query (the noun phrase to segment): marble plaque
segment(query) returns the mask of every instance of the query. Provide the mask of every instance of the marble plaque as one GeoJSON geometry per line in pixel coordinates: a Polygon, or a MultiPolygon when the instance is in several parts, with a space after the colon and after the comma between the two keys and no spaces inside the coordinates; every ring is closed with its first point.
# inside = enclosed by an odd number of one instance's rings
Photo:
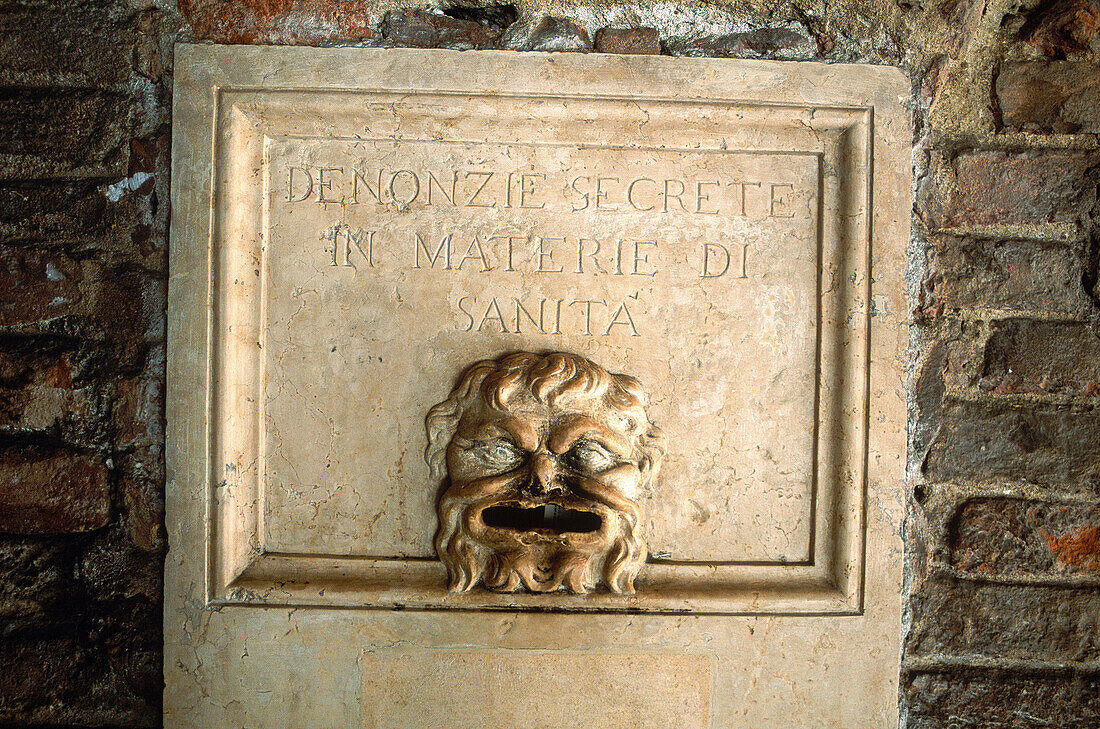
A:
{"type": "MultiPolygon", "coordinates": [[[[466,713],[500,700],[508,682],[478,682],[477,672],[528,674],[583,707],[598,702],[581,676],[613,672],[640,717],[648,706],[670,726],[845,728],[896,725],[905,436],[903,357],[908,338],[903,280],[910,188],[905,80],[896,70],[873,67],[650,57],[389,50],[181,46],[177,48],[170,297],[168,559],[166,578],[166,726],[412,726],[409,702],[434,685],[439,708],[467,683],[482,685],[458,703],[466,713]],[[580,378],[610,390],[583,416],[649,427],[658,451],[604,452],[590,435],[558,448],[551,437],[520,449],[509,435],[478,441],[471,413],[512,410],[551,424],[582,416],[580,405],[558,405],[557,392],[580,378]],[[624,512],[634,536],[628,579],[609,568],[626,548],[610,538],[595,558],[583,533],[567,551],[558,529],[602,535],[617,511],[524,492],[538,461],[572,473],[641,469],[624,512]],[[492,479],[516,467],[524,484],[480,518],[532,552],[500,547],[447,551],[472,535],[443,539],[448,496],[468,455],[492,479]],[[522,381],[523,405],[496,406],[488,385],[522,381]],[[689,706],[660,697],[662,686],[681,685],[695,697],[689,706]],[[692,665],[659,681],[661,661],[692,665]],[[437,417],[450,406],[452,428],[441,441],[437,417]],[[575,377],[545,384],[551,368],[575,377]]],[[[518,712],[494,707],[483,714],[504,728],[518,712]]]]}

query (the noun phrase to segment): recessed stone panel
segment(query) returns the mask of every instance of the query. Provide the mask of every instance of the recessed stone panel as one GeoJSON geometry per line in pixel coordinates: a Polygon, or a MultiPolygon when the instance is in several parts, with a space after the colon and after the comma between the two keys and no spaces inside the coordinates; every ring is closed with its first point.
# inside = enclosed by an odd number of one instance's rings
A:
{"type": "MultiPolygon", "coordinates": [[[[587,648],[617,647],[616,635],[652,630],[658,649],[687,650],[694,628],[667,615],[696,615],[724,636],[709,644],[720,667],[734,659],[736,626],[759,620],[785,649],[768,670],[803,672],[800,639],[829,671],[842,647],[821,642],[842,620],[855,635],[887,637],[897,631],[904,437],[901,358],[907,338],[902,280],[909,191],[901,77],[890,70],[804,64],[530,54],[195,47],[181,47],[177,78],[171,319],[168,616],[185,604],[221,627],[225,646],[269,633],[273,609],[312,646],[370,624],[368,646],[402,632],[400,614],[377,609],[414,608],[417,641],[490,650],[492,639],[461,622],[534,612],[521,631],[536,630],[539,616],[606,627],[587,648]],[[460,535],[501,532],[477,548],[440,537],[464,457],[503,491],[494,512],[465,509],[460,535]],[[583,415],[638,436],[619,449],[591,433],[557,446],[554,433],[583,415]],[[490,436],[477,435],[469,413],[474,406],[511,417],[490,436]],[[557,402],[570,386],[607,394],[595,410],[557,402]],[[592,553],[617,518],[629,526],[630,539],[592,553]],[[629,547],[632,580],[605,577],[629,547]],[[531,496],[542,463],[556,495],[531,496]],[[609,511],[583,500],[607,484],[609,511]],[[644,475],[627,486],[620,476],[635,467],[644,475]],[[482,578],[454,582],[467,567],[482,578]]],[[[876,717],[896,685],[896,662],[870,671],[890,678],[854,698],[853,716],[876,717]]],[[[172,677],[167,710],[177,718],[192,692],[172,677]]],[[[743,718],[782,715],[780,693],[743,718]]],[[[209,675],[233,669],[232,653],[218,653],[209,675]]],[[[358,657],[334,657],[364,667],[375,653],[370,647],[358,657]]],[[[165,623],[170,642],[181,639],[175,616],[165,623]]],[[[710,713],[691,716],[692,725],[711,726],[710,713]]],[[[512,654],[487,652],[505,670],[512,654]]],[[[476,669],[472,652],[454,678],[476,669]]],[[[714,726],[743,726],[717,712],[714,726]]],[[[800,726],[861,726],[813,720],[800,726]]],[[[540,661],[534,671],[569,672],[540,661]]],[[[379,678],[358,684],[377,693],[379,678]]]]}
{"type": "MultiPolygon", "coordinates": [[[[276,139],[267,143],[267,217],[262,248],[263,372],[265,546],[275,552],[433,557],[431,526],[435,503],[424,459],[423,417],[468,363],[512,350],[560,350],[582,352],[612,370],[630,372],[651,389],[653,415],[674,442],[659,490],[645,495],[650,549],[670,560],[707,562],[808,562],[814,478],[817,361],[820,155],[597,146],[590,143],[455,143],[444,140],[276,139]],[[435,367],[427,379],[406,376],[435,367]],[[762,483],[770,490],[768,498],[756,498],[762,483]]],[[[420,100],[396,106],[400,113],[421,116],[420,100]]],[[[448,116],[457,115],[464,101],[446,97],[448,116]]],[[[455,121],[447,121],[450,135],[467,136],[455,121]]]]}
{"type": "Polygon", "coordinates": [[[660,652],[606,652],[523,650],[509,652],[465,649],[423,650],[390,649],[366,656],[373,669],[364,674],[362,700],[364,729],[404,729],[411,726],[446,726],[455,729],[554,727],[578,729],[595,726],[620,727],[644,726],[653,729],[705,729],[709,727],[713,664],[710,655],[660,652]],[[580,693],[575,691],[579,677],[601,687],[601,691],[580,693]],[[431,695],[447,700],[424,701],[431,695]],[[658,709],[652,700],[662,696],[658,709]]]}

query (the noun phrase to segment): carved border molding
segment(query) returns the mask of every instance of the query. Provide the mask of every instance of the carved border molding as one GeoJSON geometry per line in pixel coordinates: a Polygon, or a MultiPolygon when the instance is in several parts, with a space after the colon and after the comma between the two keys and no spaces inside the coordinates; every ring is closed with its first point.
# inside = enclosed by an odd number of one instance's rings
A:
{"type": "MultiPolygon", "coordinates": [[[[202,391],[205,459],[205,604],[312,606],[377,609],[504,610],[772,615],[857,615],[864,610],[867,502],[870,467],[872,391],[893,391],[894,360],[877,366],[871,359],[875,298],[871,265],[878,228],[897,230],[899,211],[887,210],[881,222],[874,206],[876,157],[896,165],[900,156],[895,150],[881,151],[867,89],[852,90],[852,104],[837,103],[845,94],[816,94],[825,104],[691,96],[622,96],[582,87],[572,94],[528,94],[518,90],[490,94],[495,101],[584,102],[594,108],[627,104],[690,110],[711,104],[737,109],[745,124],[781,125],[773,110],[789,110],[789,139],[787,148],[737,151],[806,155],[816,160],[818,171],[818,268],[841,272],[827,281],[818,276],[816,427],[810,537],[805,560],[785,562],[687,562],[650,558],[634,596],[599,593],[581,596],[446,592],[445,568],[435,559],[394,555],[337,555],[278,551],[264,541],[263,367],[259,353],[264,321],[262,261],[269,184],[267,150],[273,139],[306,136],[306,114],[316,105],[335,110],[349,97],[378,100],[430,95],[452,108],[475,102],[481,91],[460,88],[364,88],[352,78],[336,79],[320,90],[274,79],[258,84],[224,78],[209,66],[203,76],[186,78],[197,106],[214,106],[206,124],[208,146],[174,150],[175,157],[193,155],[195,168],[214,171],[208,179],[185,179],[182,203],[208,224],[205,233],[173,231],[173,245],[205,246],[207,270],[172,274],[194,278],[184,296],[176,283],[174,318],[206,317],[202,341],[192,337],[188,356],[195,374],[190,385],[202,391]],[[840,212],[826,218],[825,208],[840,212]]],[[[891,242],[884,253],[892,263],[904,246],[891,242]]],[[[730,150],[705,146],[690,151],[723,154],[730,150]]],[[[335,125],[327,141],[349,138],[335,125]]]]}

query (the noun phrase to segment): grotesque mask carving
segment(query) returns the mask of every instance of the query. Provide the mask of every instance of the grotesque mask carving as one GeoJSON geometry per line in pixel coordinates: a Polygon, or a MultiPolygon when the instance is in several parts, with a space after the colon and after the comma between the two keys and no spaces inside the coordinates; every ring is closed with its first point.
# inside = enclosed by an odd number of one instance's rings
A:
{"type": "Polygon", "coordinates": [[[614,593],[634,593],[633,581],[646,560],[646,545],[638,532],[639,514],[636,498],[657,476],[664,451],[664,437],[645,412],[646,397],[638,381],[628,375],[612,374],[584,357],[567,353],[539,354],[520,352],[476,363],[464,373],[448,399],[432,408],[427,418],[428,444],[426,455],[434,480],[440,487],[435,548],[448,570],[450,590],[464,593],[480,583],[494,590],[585,593],[601,583],[614,593]]]}

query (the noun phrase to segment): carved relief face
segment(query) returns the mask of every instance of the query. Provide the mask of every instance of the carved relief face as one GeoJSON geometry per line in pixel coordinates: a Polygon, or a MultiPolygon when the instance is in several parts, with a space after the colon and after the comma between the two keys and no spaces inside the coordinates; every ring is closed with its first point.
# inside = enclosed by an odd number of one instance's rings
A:
{"type": "Polygon", "coordinates": [[[578,355],[518,353],[471,367],[450,397],[429,414],[429,461],[434,469],[445,463],[446,476],[439,504],[440,528],[436,538],[437,551],[450,572],[451,590],[466,591],[480,582],[495,590],[546,592],[563,589],[582,594],[601,582],[613,592],[633,592],[633,579],[646,560],[645,543],[637,532],[639,516],[636,498],[656,475],[664,448],[660,431],[648,421],[644,409],[644,396],[634,378],[610,374],[578,355]],[[442,434],[450,436],[443,449],[442,434]]]}

